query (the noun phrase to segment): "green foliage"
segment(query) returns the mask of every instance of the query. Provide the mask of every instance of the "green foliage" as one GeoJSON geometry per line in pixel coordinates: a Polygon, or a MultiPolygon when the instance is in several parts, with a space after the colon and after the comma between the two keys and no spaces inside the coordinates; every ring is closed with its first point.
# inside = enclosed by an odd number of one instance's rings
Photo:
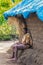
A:
{"type": "Polygon", "coordinates": [[[15,0],[16,3],[21,1],[23,0],[15,0]]]}
{"type": "Polygon", "coordinates": [[[8,40],[12,39],[12,36],[10,35],[16,35],[16,28],[14,26],[14,28],[11,26],[6,23],[8,22],[6,22],[1,25],[0,26],[0,40],[8,40]]]}
{"type": "Polygon", "coordinates": [[[5,20],[3,15],[1,15],[0,18],[0,24],[1,26],[4,22],[5,23],[6,20],[5,20]]]}
{"type": "Polygon", "coordinates": [[[1,5],[3,7],[9,7],[9,3],[7,2],[3,2],[2,0],[1,5]]]}
{"type": "Polygon", "coordinates": [[[6,23],[2,23],[4,24],[0,25],[0,35],[7,35],[11,33],[11,26],[6,23]]]}
{"type": "Polygon", "coordinates": [[[20,2],[22,1],[20,0],[15,0],[14,4],[12,1],[13,0],[0,0],[0,16],[6,11],[18,4],[20,2]]]}
{"type": "Polygon", "coordinates": [[[3,13],[13,7],[18,4],[21,0],[13,0],[16,2],[12,2],[12,0],[0,0],[0,40],[7,39],[7,40],[12,38],[10,35],[10,34],[15,35],[16,35],[16,30],[15,26],[11,26],[7,24],[7,20],[4,19],[3,13]]]}
{"type": "Polygon", "coordinates": [[[11,40],[13,38],[9,35],[0,35],[0,41],[3,40],[11,40]]]}

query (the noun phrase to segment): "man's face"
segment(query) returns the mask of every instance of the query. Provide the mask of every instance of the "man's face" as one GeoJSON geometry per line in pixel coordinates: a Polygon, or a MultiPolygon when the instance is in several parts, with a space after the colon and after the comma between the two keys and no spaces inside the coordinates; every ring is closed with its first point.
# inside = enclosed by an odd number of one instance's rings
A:
{"type": "Polygon", "coordinates": [[[31,38],[27,36],[26,41],[26,43],[29,43],[30,39],[31,38]]]}

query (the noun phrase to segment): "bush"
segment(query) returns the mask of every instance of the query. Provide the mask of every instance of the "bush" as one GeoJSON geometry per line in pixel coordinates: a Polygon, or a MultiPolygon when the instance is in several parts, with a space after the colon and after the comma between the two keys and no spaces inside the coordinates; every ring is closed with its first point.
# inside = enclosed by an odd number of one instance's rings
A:
{"type": "MultiPolygon", "coordinates": [[[[13,4],[11,0],[0,0],[0,40],[5,40],[3,39],[7,40],[12,38],[12,36],[10,35],[16,35],[16,38],[18,38],[18,35],[16,34],[16,30],[15,26],[12,26],[11,28],[11,26],[7,24],[7,22],[4,18],[3,13],[7,10],[11,8],[20,2],[22,0],[14,0],[15,2],[13,4]]],[[[15,36],[13,36],[13,37],[14,37],[15,36]]]]}
{"type": "Polygon", "coordinates": [[[3,40],[7,41],[12,39],[13,38],[9,35],[0,35],[0,41],[3,40]]]}
{"type": "Polygon", "coordinates": [[[1,5],[3,7],[7,7],[5,8],[9,7],[9,3],[7,2],[3,2],[2,0],[1,5]]]}
{"type": "Polygon", "coordinates": [[[1,25],[0,26],[0,35],[9,35],[10,34],[12,30],[11,26],[6,23],[8,22],[4,23],[1,25]]]}
{"type": "Polygon", "coordinates": [[[9,40],[13,39],[18,38],[18,34],[16,34],[16,29],[14,25],[14,27],[7,24],[7,23],[8,22],[4,23],[1,25],[0,26],[0,40],[9,40]]]}
{"type": "Polygon", "coordinates": [[[5,20],[3,15],[1,15],[0,18],[0,24],[1,26],[4,22],[5,23],[6,20],[5,20]]]}

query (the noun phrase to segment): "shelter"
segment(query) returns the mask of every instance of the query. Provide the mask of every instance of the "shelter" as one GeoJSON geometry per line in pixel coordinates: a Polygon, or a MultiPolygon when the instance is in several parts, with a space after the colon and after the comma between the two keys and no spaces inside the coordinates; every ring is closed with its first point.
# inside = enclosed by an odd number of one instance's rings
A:
{"type": "Polygon", "coordinates": [[[43,65],[43,0],[23,0],[21,3],[9,10],[4,13],[5,18],[8,19],[8,23],[12,25],[15,25],[19,33],[19,37],[20,41],[25,32],[25,29],[23,28],[26,28],[26,31],[29,32],[29,29],[32,35],[33,40],[33,44],[34,48],[33,49],[29,49],[25,50],[21,57],[18,59],[19,64],[17,62],[17,65],[39,65],[43,65]]]}
{"type": "Polygon", "coordinates": [[[28,30],[29,33],[29,28],[32,34],[33,40],[35,40],[36,41],[38,37],[38,40],[42,40],[41,39],[43,35],[43,0],[24,0],[16,6],[9,10],[4,13],[5,20],[6,19],[8,19],[8,23],[16,26],[17,29],[19,33],[19,38],[23,38],[22,37],[24,34],[24,28],[25,26],[28,30]],[[25,20],[25,24],[24,22],[25,20]]]}

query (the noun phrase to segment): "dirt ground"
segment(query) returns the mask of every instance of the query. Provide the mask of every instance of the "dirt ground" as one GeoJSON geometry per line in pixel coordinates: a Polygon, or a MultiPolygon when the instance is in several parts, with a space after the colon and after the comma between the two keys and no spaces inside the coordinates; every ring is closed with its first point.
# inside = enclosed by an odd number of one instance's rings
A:
{"type": "Polygon", "coordinates": [[[7,42],[4,42],[2,44],[0,43],[0,46],[1,46],[0,48],[0,65],[43,65],[43,42],[42,42],[43,40],[41,42],[41,45],[40,42],[38,43],[38,40],[36,44],[34,44],[34,48],[33,49],[28,49],[24,51],[21,56],[19,57],[16,63],[14,61],[11,61],[9,60],[9,54],[8,53],[6,53],[7,49],[5,51],[3,49],[1,50],[1,47],[5,48],[5,47],[7,48],[10,47],[12,45],[12,42],[11,41],[9,42],[10,43],[9,46],[7,47],[7,45],[4,45],[5,43],[8,44],[8,41],[7,42]],[[2,45],[3,44],[3,46],[2,45]],[[1,51],[3,51],[1,52],[1,51]],[[37,44],[38,43],[38,44],[37,44]],[[3,46],[4,46],[4,47],[3,46]],[[4,51],[4,52],[3,52],[4,51]]]}
{"type": "MultiPolygon", "coordinates": [[[[17,62],[15,64],[14,61],[10,61],[8,60],[8,53],[3,53],[3,51],[6,52],[7,49],[6,49],[7,44],[5,45],[5,48],[6,50],[3,50],[4,51],[0,50],[0,51],[2,51],[2,52],[0,53],[0,65],[43,65],[43,22],[41,22],[38,18],[36,19],[35,15],[33,15],[33,17],[32,16],[27,20],[28,22],[27,22],[28,27],[30,30],[32,35],[32,38],[33,38],[33,49],[28,49],[26,50],[21,54],[21,56],[18,58],[17,62]]],[[[8,43],[9,46],[11,42],[9,43],[9,42],[6,42],[6,43],[8,43]]],[[[0,45],[0,49],[2,45],[4,46],[4,44],[0,45]]],[[[5,42],[4,43],[5,43],[5,42]]],[[[8,47],[7,47],[8,48],[8,47]]]]}
{"type": "Polygon", "coordinates": [[[10,62],[8,62],[8,56],[7,51],[10,47],[12,44],[15,44],[11,41],[0,41],[0,65],[14,65],[14,63],[10,62]]]}
{"type": "Polygon", "coordinates": [[[15,64],[9,61],[8,63],[8,61],[7,54],[5,53],[0,53],[0,65],[13,65],[15,64]]]}

